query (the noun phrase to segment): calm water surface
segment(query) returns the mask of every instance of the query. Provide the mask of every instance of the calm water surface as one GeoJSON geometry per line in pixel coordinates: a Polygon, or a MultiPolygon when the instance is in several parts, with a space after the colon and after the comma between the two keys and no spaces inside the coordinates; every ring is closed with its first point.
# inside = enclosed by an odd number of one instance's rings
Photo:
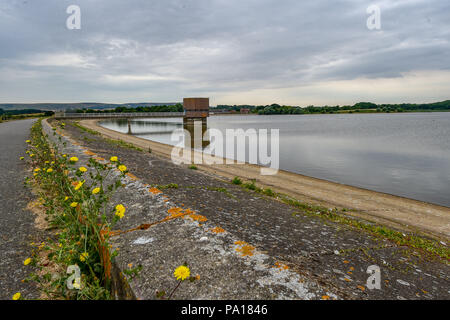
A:
{"type": "MultiPolygon", "coordinates": [[[[287,116],[283,115],[267,116],[211,116],[208,120],[208,127],[221,130],[237,128],[274,129],[280,129],[280,169],[318,178],[438,204],[450,207],[450,113],[406,113],[402,114],[379,114],[305,115],[287,116]]],[[[174,145],[170,138],[172,131],[182,127],[182,118],[178,119],[142,119],[132,121],[131,129],[134,135],[147,139],[174,145]]],[[[102,121],[101,126],[125,133],[129,130],[125,120],[102,121]]]]}

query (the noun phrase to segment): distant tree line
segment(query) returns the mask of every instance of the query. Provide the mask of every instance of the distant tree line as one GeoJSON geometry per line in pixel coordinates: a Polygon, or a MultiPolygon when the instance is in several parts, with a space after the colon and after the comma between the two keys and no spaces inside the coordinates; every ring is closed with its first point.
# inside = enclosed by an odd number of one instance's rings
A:
{"type": "Polygon", "coordinates": [[[183,112],[183,105],[180,103],[173,105],[166,105],[144,106],[132,107],[120,106],[112,109],[104,110],[98,110],[86,108],[78,109],[69,111],[67,112],[86,113],[122,113],[145,112],[183,112]]]}
{"type": "Polygon", "coordinates": [[[304,107],[294,106],[290,106],[275,104],[254,106],[256,105],[217,105],[217,109],[240,112],[241,109],[249,109],[251,113],[263,115],[280,114],[314,114],[337,113],[351,113],[388,112],[400,112],[423,111],[450,111],[450,100],[445,101],[425,104],[411,104],[407,103],[399,104],[377,104],[369,102],[361,102],[357,103],[352,106],[311,106],[304,107]]]}
{"type": "Polygon", "coordinates": [[[25,118],[25,117],[38,114],[42,116],[50,116],[54,114],[54,112],[52,111],[47,111],[36,109],[30,109],[10,110],[5,110],[1,108],[0,109],[0,119],[4,120],[13,119],[11,118],[18,119],[25,118]]]}

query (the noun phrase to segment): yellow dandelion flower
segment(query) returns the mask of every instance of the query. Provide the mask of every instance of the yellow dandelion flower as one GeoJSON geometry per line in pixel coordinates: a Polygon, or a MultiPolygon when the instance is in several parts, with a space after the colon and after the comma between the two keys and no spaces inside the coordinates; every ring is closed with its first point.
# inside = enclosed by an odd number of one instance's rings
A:
{"type": "Polygon", "coordinates": [[[76,157],[71,157],[69,160],[72,162],[77,162],[78,160],[78,158],[76,157]]]}
{"type": "Polygon", "coordinates": [[[90,255],[86,252],[83,252],[80,256],[80,258],[79,256],[81,262],[84,262],[89,256],[90,255]]]}
{"type": "Polygon", "coordinates": [[[117,162],[118,161],[118,157],[116,156],[112,156],[110,159],[111,162],[117,162]]]}
{"type": "Polygon", "coordinates": [[[46,172],[49,173],[53,172],[53,170],[54,169],[50,168],[49,169],[48,168],[46,172]]]}
{"type": "Polygon", "coordinates": [[[117,216],[121,219],[122,219],[126,210],[126,209],[122,204],[118,204],[115,208],[116,210],[115,215],[117,216]]]}
{"type": "Polygon", "coordinates": [[[118,168],[121,172],[125,172],[127,169],[128,168],[124,165],[120,165],[118,168]]]}
{"type": "Polygon", "coordinates": [[[78,202],[73,202],[69,205],[73,208],[74,208],[78,206],[78,202]]]}
{"type": "Polygon", "coordinates": [[[24,160],[24,157],[20,157],[20,160],[24,160]]]}
{"type": "Polygon", "coordinates": [[[26,140],[26,143],[31,143],[31,141],[30,140],[26,140]]]}
{"type": "Polygon", "coordinates": [[[96,189],[95,187],[92,191],[92,194],[96,194],[100,192],[100,188],[98,186],[96,189]]]}
{"type": "Polygon", "coordinates": [[[66,158],[68,156],[65,154],[63,154],[63,157],[66,158]]]}
{"type": "Polygon", "coordinates": [[[85,172],[88,170],[84,167],[80,167],[79,170],[79,171],[84,173],[85,172]]]}
{"type": "Polygon", "coordinates": [[[81,181],[77,183],[74,189],[77,190],[79,190],[85,182],[86,181],[81,181]]]}
{"type": "Polygon", "coordinates": [[[25,266],[31,263],[32,259],[31,258],[27,258],[24,262],[24,264],[25,266]]]}
{"type": "Polygon", "coordinates": [[[70,198],[68,196],[65,196],[64,201],[66,201],[70,198]]]}
{"type": "Polygon", "coordinates": [[[36,172],[38,172],[42,169],[38,168],[37,168],[33,171],[36,172]]]}
{"type": "Polygon", "coordinates": [[[12,299],[15,300],[19,300],[21,298],[21,294],[22,293],[18,292],[17,293],[13,295],[12,299]]]}
{"type": "Polygon", "coordinates": [[[45,161],[45,164],[49,164],[50,162],[49,161],[45,161]]]}
{"type": "Polygon", "coordinates": [[[190,276],[190,269],[186,266],[182,265],[175,269],[174,274],[175,278],[178,280],[184,280],[190,276]]]}

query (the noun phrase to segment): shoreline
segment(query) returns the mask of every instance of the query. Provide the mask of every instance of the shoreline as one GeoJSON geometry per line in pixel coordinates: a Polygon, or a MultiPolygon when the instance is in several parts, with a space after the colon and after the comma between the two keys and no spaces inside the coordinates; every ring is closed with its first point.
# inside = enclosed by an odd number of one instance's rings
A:
{"type": "MultiPolygon", "coordinates": [[[[450,208],[421,201],[369,190],[280,170],[274,176],[261,176],[259,172],[261,166],[250,164],[228,164],[214,165],[196,164],[199,170],[223,179],[229,181],[237,176],[245,180],[254,180],[258,186],[269,188],[276,192],[282,193],[301,201],[331,208],[335,207],[348,209],[347,214],[351,216],[386,225],[397,229],[416,232],[418,231],[434,238],[448,240],[450,239],[450,208]]],[[[98,126],[100,120],[96,120],[83,120],[79,122],[82,126],[95,131],[108,138],[122,140],[141,148],[145,151],[151,149],[152,153],[170,159],[173,146],[125,134],[98,126]]]]}

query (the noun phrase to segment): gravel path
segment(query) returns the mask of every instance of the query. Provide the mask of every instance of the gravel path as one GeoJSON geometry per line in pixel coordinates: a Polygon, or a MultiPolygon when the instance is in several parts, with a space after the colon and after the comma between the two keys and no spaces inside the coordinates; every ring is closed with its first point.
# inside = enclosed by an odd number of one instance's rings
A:
{"type": "Polygon", "coordinates": [[[33,285],[20,282],[28,276],[31,270],[30,266],[24,266],[23,261],[28,258],[31,250],[30,244],[37,233],[34,227],[34,215],[26,209],[27,205],[32,199],[29,189],[24,187],[24,179],[26,166],[25,162],[20,160],[20,156],[25,156],[26,146],[25,140],[27,140],[30,132],[30,128],[35,119],[24,120],[8,122],[0,124],[0,218],[0,299],[11,299],[13,294],[20,292],[23,297],[28,299],[37,298],[39,294],[33,285]]]}

